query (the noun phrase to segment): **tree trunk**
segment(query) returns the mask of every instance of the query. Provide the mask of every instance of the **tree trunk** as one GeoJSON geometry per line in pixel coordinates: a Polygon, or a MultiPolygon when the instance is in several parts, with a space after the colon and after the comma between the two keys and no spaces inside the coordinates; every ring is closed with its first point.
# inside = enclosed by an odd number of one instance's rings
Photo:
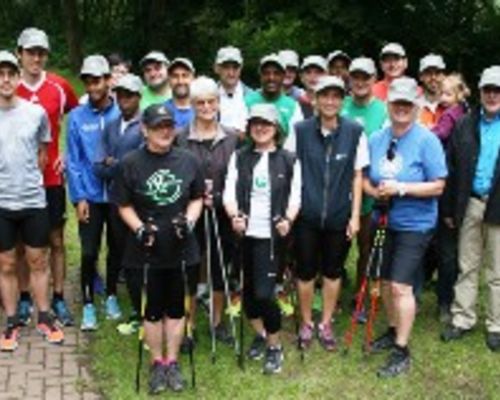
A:
{"type": "Polygon", "coordinates": [[[65,34],[68,47],[68,52],[70,67],[75,74],[79,71],[81,65],[82,59],[81,23],[78,11],[78,0],[61,0],[63,14],[65,22],[65,34]]]}

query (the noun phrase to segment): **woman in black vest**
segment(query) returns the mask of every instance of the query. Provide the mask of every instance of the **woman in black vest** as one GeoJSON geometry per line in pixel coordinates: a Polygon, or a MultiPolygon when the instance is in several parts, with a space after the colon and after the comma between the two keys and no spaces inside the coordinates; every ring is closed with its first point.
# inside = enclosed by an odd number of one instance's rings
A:
{"type": "Polygon", "coordinates": [[[362,190],[362,171],[369,163],[367,141],[360,125],[339,115],[345,92],[344,82],[338,77],[326,76],[320,78],[315,88],[315,102],[318,115],[295,124],[295,136],[289,136],[284,147],[295,152],[301,163],[303,184],[301,210],[296,226],[294,240],[297,256],[298,291],[303,322],[299,334],[299,343],[304,349],[309,346],[314,336],[315,327],[312,312],[315,279],[320,273],[323,281],[322,293],[323,305],[321,320],[317,326],[320,343],[328,352],[336,348],[336,340],[331,327],[331,321],[339,297],[341,285],[341,276],[350,246],[350,240],[359,230],[359,224],[362,190]]]}
{"type": "MultiPolygon", "coordinates": [[[[232,253],[231,226],[222,204],[222,194],[224,186],[224,179],[229,160],[238,143],[238,135],[236,131],[223,127],[217,120],[219,109],[219,90],[215,81],[207,77],[200,76],[191,83],[190,92],[191,100],[194,112],[194,118],[192,122],[178,133],[177,141],[179,145],[188,149],[194,154],[201,164],[206,186],[204,201],[204,215],[196,227],[197,238],[202,248],[206,250],[209,244],[210,260],[206,261],[211,270],[206,272],[210,279],[210,292],[213,310],[211,331],[217,340],[230,345],[234,339],[222,321],[224,305],[224,276],[220,266],[226,267],[229,262],[232,253]],[[221,249],[217,246],[220,239],[221,249]],[[218,250],[222,250],[222,258],[218,250]]],[[[189,294],[194,298],[199,279],[200,265],[188,266],[189,274],[189,294]]],[[[190,317],[192,326],[195,327],[195,313],[196,301],[191,301],[190,317]]],[[[228,275],[226,270],[226,280],[228,275]]]]}
{"type": "Polygon", "coordinates": [[[233,230],[242,237],[243,264],[244,272],[243,305],[248,318],[257,333],[247,355],[253,359],[260,359],[265,354],[263,372],[267,374],[277,373],[281,371],[283,356],[279,335],[281,327],[281,313],[275,297],[276,279],[285,237],[289,234],[291,227],[300,207],[301,174],[299,165],[293,155],[279,146],[280,129],[278,113],[274,105],[260,104],[252,107],[250,111],[248,131],[251,139],[251,143],[233,155],[229,163],[224,195],[224,204],[227,212],[231,219],[233,230]]]}

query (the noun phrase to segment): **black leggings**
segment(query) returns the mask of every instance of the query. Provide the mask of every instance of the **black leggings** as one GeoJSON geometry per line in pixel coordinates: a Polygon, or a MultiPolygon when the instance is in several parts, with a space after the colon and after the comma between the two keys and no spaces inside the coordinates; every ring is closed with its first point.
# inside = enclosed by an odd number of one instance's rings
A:
{"type": "Polygon", "coordinates": [[[276,301],[275,294],[275,288],[279,262],[277,253],[271,260],[271,240],[246,237],[243,244],[243,257],[244,277],[243,300],[244,309],[246,314],[249,319],[256,319],[261,318],[267,333],[272,334],[277,333],[281,328],[281,318],[280,309],[276,301]]]}
{"type": "Polygon", "coordinates": [[[89,221],[86,223],[79,222],[78,226],[81,245],[81,286],[84,303],[89,303],[94,301],[94,287],[93,283],[96,272],[96,266],[100,250],[102,233],[106,223],[106,237],[108,252],[106,260],[107,290],[108,295],[116,294],[116,286],[118,273],[122,259],[117,254],[117,248],[111,227],[112,221],[110,205],[106,203],[89,203],[89,221]]]}

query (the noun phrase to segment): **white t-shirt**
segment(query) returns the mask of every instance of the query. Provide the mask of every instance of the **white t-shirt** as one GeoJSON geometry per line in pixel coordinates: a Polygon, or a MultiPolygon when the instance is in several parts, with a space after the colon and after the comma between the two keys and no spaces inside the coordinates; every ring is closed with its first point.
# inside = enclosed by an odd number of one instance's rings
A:
{"type": "MultiPolygon", "coordinates": [[[[245,235],[257,238],[271,238],[271,193],[269,173],[269,152],[263,152],[261,158],[255,166],[253,172],[253,179],[250,197],[250,214],[248,217],[248,223],[245,235]]],[[[232,204],[237,203],[236,192],[236,184],[238,177],[238,172],[236,168],[236,153],[233,153],[229,162],[224,191],[223,200],[225,204],[232,204]]],[[[299,208],[301,204],[301,190],[302,186],[300,164],[296,159],[294,167],[289,199],[288,202],[288,208],[295,206],[299,208]]]]}
{"type": "Polygon", "coordinates": [[[226,127],[235,129],[241,132],[245,131],[247,122],[248,112],[244,99],[243,86],[241,82],[239,82],[235,89],[234,93],[230,96],[221,84],[219,87],[220,115],[220,124],[226,127]]]}

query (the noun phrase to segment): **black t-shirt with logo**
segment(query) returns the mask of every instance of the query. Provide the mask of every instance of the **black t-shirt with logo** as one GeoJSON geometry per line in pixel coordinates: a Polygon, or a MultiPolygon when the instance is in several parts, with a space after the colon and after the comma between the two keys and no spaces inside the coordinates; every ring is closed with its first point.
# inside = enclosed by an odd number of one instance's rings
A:
{"type": "MultiPolygon", "coordinates": [[[[183,244],[175,234],[172,221],[179,213],[185,213],[188,203],[192,200],[202,197],[205,189],[200,164],[192,154],[185,150],[174,147],[164,154],[152,153],[145,147],[128,154],[123,161],[115,184],[114,193],[118,205],[123,206],[129,205],[133,207],[141,220],[146,222],[150,217],[158,228],[155,242],[151,254],[151,266],[162,268],[179,268],[181,259],[183,244]]],[[[140,267],[145,263],[144,252],[131,231],[125,249],[124,260],[125,266],[131,268],[140,267]]],[[[186,253],[187,265],[193,265],[199,262],[199,249],[193,234],[187,239],[186,253]]]]}

